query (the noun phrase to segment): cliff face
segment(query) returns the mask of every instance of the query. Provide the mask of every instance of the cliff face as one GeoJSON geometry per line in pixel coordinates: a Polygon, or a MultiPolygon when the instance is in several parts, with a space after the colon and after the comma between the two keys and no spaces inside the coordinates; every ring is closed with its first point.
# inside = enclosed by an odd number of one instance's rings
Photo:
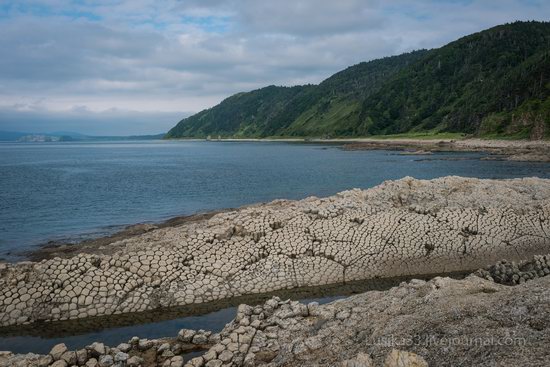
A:
{"type": "Polygon", "coordinates": [[[272,86],[232,96],[216,106],[180,121],[165,137],[171,138],[218,136],[226,137],[321,136],[343,137],[418,132],[457,132],[487,136],[507,136],[519,138],[550,138],[550,22],[517,22],[495,27],[460,39],[438,49],[419,51],[358,64],[335,74],[318,85],[299,86],[290,88],[272,86]]]}
{"type": "Polygon", "coordinates": [[[256,294],[283,289],[331,284],[355,280],[470,270],[485,266],[502,258],[517,259],[550,252],[550,183],[543,179],[484,180],[455,177],[446,177],[429,181],[407,178],[388,182],[368,190],[351,190],[324,199],[310,198],[299,201],[278,201],[219,214],[209,219],[175,227],[161,228],[98,248],[94,254],[82,254],[66,259],[56,258],[35,263],[0,264],[0,325],[12,325],[42,320],[48,321],[135,312],[173,306],[200,303],[247,294],[256,294]]]}

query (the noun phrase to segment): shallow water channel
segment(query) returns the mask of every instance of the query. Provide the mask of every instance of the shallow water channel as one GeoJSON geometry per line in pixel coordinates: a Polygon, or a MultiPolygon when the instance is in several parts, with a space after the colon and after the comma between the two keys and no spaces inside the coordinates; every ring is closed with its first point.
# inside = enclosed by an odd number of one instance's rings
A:
{"type": "MultiPolygon", "coordinates": [[[[260,304],[275,295],[285,299],[299,300],[303,303],[316,302],[323,304],[355,294],[371,290],[386,290],[413,277],[396,277],[398,278],[376,279],[316,287],[309,287],[278,291],[267,294],[244,296],[202,304],[162,309],[140,313],[97,317],[79,320],[73,320],[0,328],[0,350],[7,350],[16,353],[30,353],[47,354],[55,344],[65,343],[70,350],[78,349],[97,341],[113,346],[126,342],[134,336],[150,339],[169,337],[176,337],[180,329],[201,329],[218,332],[235,317],[237,306],[243,302],[251,305],[260,304]]],[[[429,279],[433,276],[414,276],[414,278],[429,279]]],[[[202,352],[193,352],[186,356],[189,358],[202,352]]],[[[464,274],[448,274],[454,277],[462,277],[464,274]]]]}

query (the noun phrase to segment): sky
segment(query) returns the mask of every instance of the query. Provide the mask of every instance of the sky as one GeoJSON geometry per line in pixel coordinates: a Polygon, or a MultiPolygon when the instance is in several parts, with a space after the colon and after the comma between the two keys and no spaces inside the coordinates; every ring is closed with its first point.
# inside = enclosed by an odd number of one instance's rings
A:
{"type": "Polygon", "coordinates": [[[550,0],[417,0],[90,0],[0,0],[0,131],[43,132],[67,131],[93,135],[133,135],[165,132],[181,119],[218,103],[229,95],[270,85],[293,85],[319,82],[343,68],[361,62],[423,48],[439,47],[462,36],[500,24],[517,20],[550,20],[550,0]]]}

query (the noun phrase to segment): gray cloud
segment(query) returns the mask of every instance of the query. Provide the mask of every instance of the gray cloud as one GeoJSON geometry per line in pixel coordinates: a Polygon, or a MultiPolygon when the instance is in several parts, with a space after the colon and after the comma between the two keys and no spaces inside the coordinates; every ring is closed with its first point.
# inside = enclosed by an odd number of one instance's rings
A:
{"type": "Polygon", "coordinates": [[[456,38],[498,24],[519,19],[543,19],[550,11],[550,3],[541,1],[503,0],[442,1],[320,0],[267,1],[247,0],[210,0],[166,1],[140,0],[80,2],[74,3],[67,0],[21,0],[0,8],[0,49],[4,51],[0,60],[0,129],[15,128],[37,131],[68,129],[56,127],[56,121],[71,124],[71,130],[109,133],[133,128],[127,121],[143,121],[130,133],[154,133],[169,127],[188,111],[197,111],[214,104],[233,93],[258,88],[269,84],[288,85],[319,82],[333,73],[354,63],[421,48],[438,47],[456,38]]]}
{"type": "Polygon", "coordinates": [[[140,135],[164,133],[183,117],[190,115],[190,113],[173,112],[135,111],[112,109],[97,112],[91,111],[85,106],[73,106],[70,110],[60,111],[53,111],[41,108],[34,108],[24,105],[16,105],[0,109],[1,130],[34,133],[47,133],[56,131],[75,132],[90,135],[140,135]]]}

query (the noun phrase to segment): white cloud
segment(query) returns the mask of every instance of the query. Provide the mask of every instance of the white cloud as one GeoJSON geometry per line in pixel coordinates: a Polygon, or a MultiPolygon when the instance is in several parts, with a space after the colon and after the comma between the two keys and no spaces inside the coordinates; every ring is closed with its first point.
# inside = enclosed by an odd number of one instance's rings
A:
{"type": "MultiPolygon", "coordinates": [[[[41,113],[34,116],[38,125],[68,111],[85,129],[91,113],[99,119],[104,111],[132,111],[152,114],[197,111],[214,104],[231,94],[272,84],[287,85],[319,82],[333,73],[355,63],[420,48],[438,47],[461,36],[515,19],[544,19],[544,14],[550,14],[550,3],[518,0],[479,0],[465,1],[297,0],[287,1],[223,0],[112,0],[71,2],[67,0],[22,0],[8,2],[0,8],[0,105],[0,110],[7,109],[0,117],[0,129],[5,129],[8,114],[12,122],[23,115],[14,113],[14,106],[32,106],[32,101],[39,101],[41,113]],[[74,111],[72,106],[87,106],[87,111],[74,111]]],[[[151,122],[148,132],[156,132],[160,126],[151,122]]],[[[113,131],[112,124],[100,125],[113,131]]],[[[32,123],[28,115],[25,123],[32,123]]]]}

